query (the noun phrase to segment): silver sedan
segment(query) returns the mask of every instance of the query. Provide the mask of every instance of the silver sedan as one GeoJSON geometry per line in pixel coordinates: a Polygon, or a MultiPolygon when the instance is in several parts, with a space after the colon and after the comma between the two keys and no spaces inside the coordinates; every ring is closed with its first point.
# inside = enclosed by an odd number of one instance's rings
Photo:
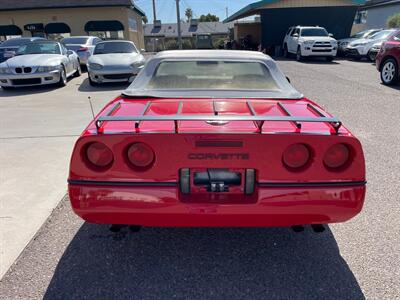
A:
{"type": "Polygon", "coordinates": [[[93,55],[88,59],[88,69],[89,83],[92,85],[96,85],[101,83],[114,82],[132,82],[143,67],[145,63],[145,59],[141,53],[137,49],[134,43],[129,41],[121,41],[107,41],[99,43],[95,47],[93,55]]]}
{"type": "Polygon", "coordinates": [[[7,89],[24,86],[46,85],[51,84],[57,84],[61,87],[67,85],[67,78],[71,76],[81,76],[81,70],[79,60],[76,53],[67,49],[61,43],[53,41],[40,41],[32,42],[20,47],[16,56],[0,64],[0,85],[3,89],[7,89]]]}

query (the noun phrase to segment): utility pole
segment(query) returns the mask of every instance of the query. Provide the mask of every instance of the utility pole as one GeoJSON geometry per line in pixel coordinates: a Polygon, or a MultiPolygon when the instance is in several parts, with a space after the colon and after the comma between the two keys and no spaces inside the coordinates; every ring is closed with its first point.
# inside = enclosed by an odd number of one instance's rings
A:
{"type": "Polygon", "coordinates": [[[153,8],[153,24],[155,24],[156,19],[157,21],[156,12],[156,5],[155,0],[152,0],[153,8]]]}
{"type": "Polygon", "coordinates": [[[179,49],[182,49],[182,45],[181,28],[180,11],[179,4],[179,0],[176,0],[177,19],[177,23],[178,37],[178,41],[179,49]]]}
{"type": "Polygon", "coordinates": [[[227,8],[226,6],[226,18],[230,17],[229,16],[228,6],[227,8]]]}

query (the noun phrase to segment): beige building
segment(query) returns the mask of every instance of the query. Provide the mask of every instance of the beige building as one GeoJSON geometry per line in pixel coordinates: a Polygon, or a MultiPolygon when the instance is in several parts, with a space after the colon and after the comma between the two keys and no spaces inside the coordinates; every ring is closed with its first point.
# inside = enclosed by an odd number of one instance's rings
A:
{"type": "Polygon", "coordinates": [[[144,12],[137,7],[132,0],[26,0],[22,1],[14,0],[0,0],[0,38],[3,40],[15,36],[38,36],[50,38],[58,38],[66,36],[94,35],[106,39],[126,39],[135,42],[138,48],[144,48],[144,39],[142,18],[145,16],[144,12]]]}

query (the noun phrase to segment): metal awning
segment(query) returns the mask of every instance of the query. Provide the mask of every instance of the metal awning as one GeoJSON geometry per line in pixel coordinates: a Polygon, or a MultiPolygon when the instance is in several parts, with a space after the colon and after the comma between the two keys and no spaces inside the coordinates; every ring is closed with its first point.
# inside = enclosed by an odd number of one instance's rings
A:
{"type": "Polygon", "coordinates": [[[64,33],[70,33],[71,31],[70,27],[65,23],[59,22],[55,23],[50,23],[46,25],[44,29],[47,34],[64,33]]]}
{"type": "MultiPolygon", "coordinates": [[[[230,22],[247,17],[257,14],[258,14],[263,7],[269,4],[272,4],[282,0],[262,0],[248,5],[224,20],[223,23],[227,23],[230,22]]],[[[365,4],[366,0],[348,0],[354,5],[360,5],[365,4]]]]}
{"type": "Polygon", "coordinates": [[[0,36],[7,36],[22,35],[22,31],[18,26],[14,25],[0,25],[0,36]]]}
{"type": "Polygon", "coordinates": [[[100,20],[98,21],[90,21],[86,23],[84,28],[86,32],[99,31],[121,31],[125,30],[123,25],[120,21],[114,20],[100,20]]]}

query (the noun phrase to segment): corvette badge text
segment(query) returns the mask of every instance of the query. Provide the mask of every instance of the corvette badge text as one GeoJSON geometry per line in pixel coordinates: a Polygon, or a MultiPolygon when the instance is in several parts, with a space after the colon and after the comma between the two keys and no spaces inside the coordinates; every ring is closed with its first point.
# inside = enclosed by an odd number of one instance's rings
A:
{"type": "Polygon", "coordinates": [[[249,160],[250,156],[248,153],[191,153],[189,154],[188,155],[188,159],[193,160],[249,160]]]}

